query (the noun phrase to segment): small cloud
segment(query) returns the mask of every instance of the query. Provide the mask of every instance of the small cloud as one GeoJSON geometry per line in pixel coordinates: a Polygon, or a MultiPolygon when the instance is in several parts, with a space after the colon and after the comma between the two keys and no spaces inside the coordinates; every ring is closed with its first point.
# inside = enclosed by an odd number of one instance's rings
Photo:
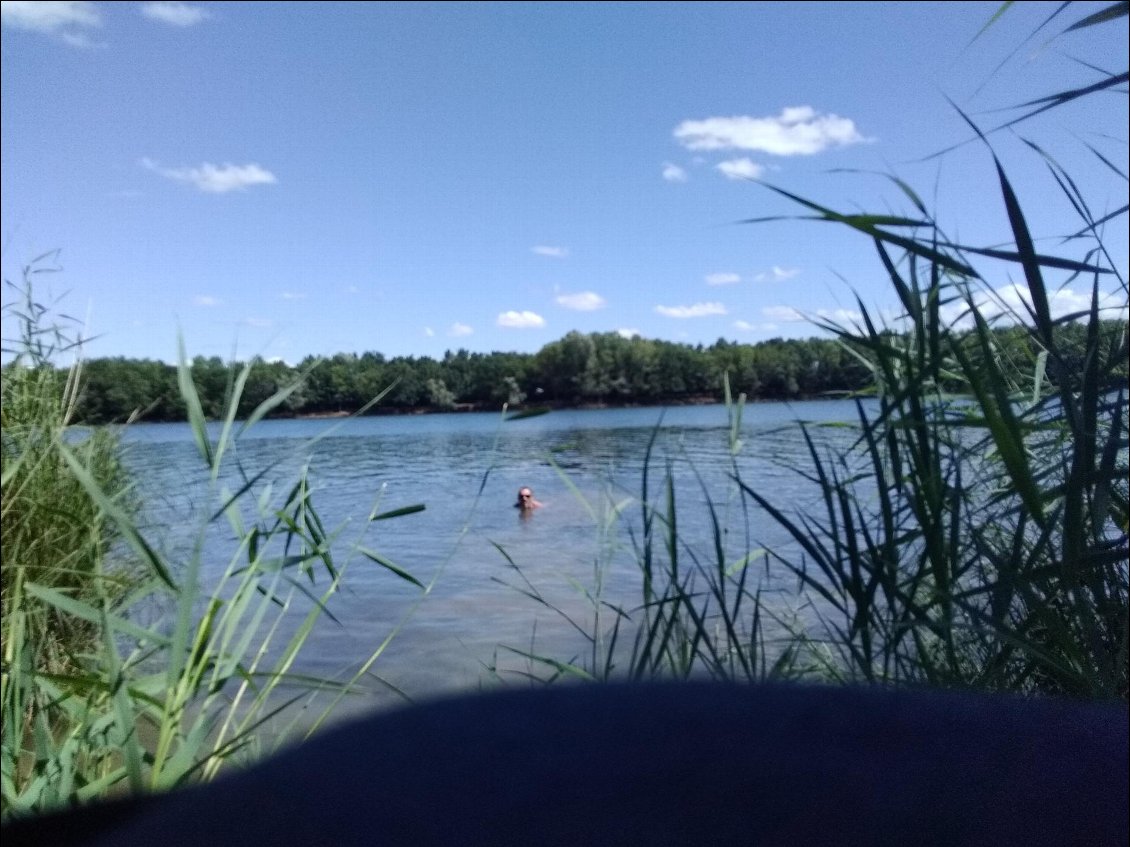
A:
{"type": "Polygon", "coordinates": [[[789,323],[803,321],[805,318],[799,311],[792,307],[784,306],[772,306],[763,308],[761,311],[764,316],[772,321],[783,323],[789,323]]]}
{"type": "Polygon", "coordinates": [[[655,307],[655,311],[660,314],[669,317],[682,319],[727,314],[727,310],[723,304],[716,302],[703,302],[687,306],[675,306],[671,307],[659,305],[655,307]]]}
{"type": "Polygon", "coordinates": [[[636,337],[642,337],[640,332],[638,329],[630,328],[621,328],[616,330],[616,332],[621,338],[630,339],[636,337]]]}
{"type": "Polygon", "coordinates": [[[538,255],[555,258],[564,258],[568,256],[569,252],[567,248],[552,246],[539,245],[531,248],[532,252],[538,255]]]}
{"type": "Polygon", "coordinates": [[[78,30],[82,28],[92,28],[102,26],[101,13],[93,2],[25,2],[21,0],[4,0],[0,5],[0,24],[6,27],[56,36],[73,46],[93,46],[92,42],[78,30]]]}
{"type": "MultiPolygon", "coordinates": [[[[1026,284],[1011,283],[988,292],[980,291],[973,298],[983,317],[988,320],[1002,318],[1007,321],[1010,317],[1030,324],[1031,294],[1026,284]]],[[[1049,307],[1052,318],[1061,318],[1067,315],[1088,311],[1092,302],[1088,292],[1077,292],[1067,287],[1048,292],[1049,307]]],[[[941,309],[942,320],[959,328],[972,326],[967,304],[959,301],[945,305],[941,309]]],[[[1106,317],[1115,317],[1126,313],[1126,300],[1119,297],[1100,297],[1099,312],[1106,317]]]]}
{"type": "Polygon", "coordinates": [[[753,324],[743,320],[736,320],[733,325],[735,329],[744,332],[770,332],[777,329],[777,325],[773,323],[767,323],[753,324]]]}
{"type": "Polygon", "coordinates": [[[856,310],[844,309],[818,309],[813,312],[806,314],[793,307],[785,306],[774,306],[762,308],[762,314],[771,321],[782,323],[793,323],[816,319],[827,321],[838,324],[856,324],[862,320],[862,314],[856,310]]]}
{"type": "Polygon", "coordinates": [[[140,10],[142,15],[149,19],[180,27],[189,27],[197,24],[211,17],[211,13],[203,8],[180,2],[149,2],[142,4],[140,10]]]}
{"type": "Polygon", "coordinates": [[[735,284],[741,282],[741,278],[737,273],[723,272],[718,273],[713,273],[708,275],[704,278],[707,285],[712,286],[721,286],[735,284]]]}
{"type": "Polygon", "coordinates": [[[273,321],[269,319],[253,317],[249,317],[242,322],[249,327],[258,328],[269,328],[273,326],[273,321]]]}
{"type": "Polygon", "coordinates": [[[350,285],[346,287],[345,292],[346,294],[355,295],[360,293],[360,289],[355,285],[350,285]]]}
{"type": "Polygon", "coordinates": [[[539,328],[545,326],[545,320],[539,315],[531,311],[515,311],[511,310],[499,314],[496,322],[498,326],[510,328],[539,328]]]}
{"type": "Polygon", "coordinates": [[[594,292],[588,291],[558,296],[555,302],[566,308],[578,311],[593,311],[601,309],[607,305],[605,299],[594,292]]]}
{"type": "Polygon", "coordinates": [[[285,291],[281,293],[281,298],[288,301],[295,300],[301,300],[305,299],[307,294],[285,291]]]}
{"type": "Polygon", "coordinates": [[[470,335],[474,332],[471,326],[458,322],[454,322],[449,328],[446,335],[453,337],[461,337],[470,335]]]}
{"type": "Polygon", "coordinates": [[[720,162],[716,167],[726,178],[733,180],[749,180],[758,179],[764,172],[764,167],[747,158],[742,158],[720,162]]]}
{"type": "Polygon", "coordinates": [[[687,173],[684,168],[666,161],[663,165],[662,175],[663,179],[669,182],[686,182],[688,178],[687,173]]]}
{"type": "Polygon", "coordinates": [[[424,335],[430,338],[435,336],[435,331],[430,327],[424,327],[423,330],[424,335]]]}
{"type": "Polygon", "coordinates": [[[862,320],[862,314],[855,310],[841,308],[832,310],[826,309],[818,309],[815,317],[838,324],[859,324],[862,320]]]}
{"type": "Polygon", "coordinates": [[[673,132],[678,143],[691,150],[744,150],[757,151],[779,156],[813,155],[832,147],[840,147],[869,141],[858,132],[852,120],[832,114],[819,114],[810,106],[786,107],[778,116],[769,117],[731,116],[682,121],[673,132]]]}
{"type": "MultiPolygon", "coordinates": [[[[1014,283],[994,290],[992,298],[985,297],[980,304],[988,316],[994,313],[994,300],[996,313],[1012,312],[1021,315],[1027,315],[1032,303],[1031,293],[1027,285],[1014,283]]],[[[1048,293],[1049,308],[1053,319],[1069,314],[1088,311],[1091,299],[1088,294],[1078,293],[1068,288],[1062,288],[1048,293]]]]}
{"type": "Polygon", "coordinates": [[[198,295],[193,298],[193,304],[204,307],[213,307],[219,305],[222,301],[210,295],[198,295]]]}
{"type": "Polygon", "coordinates": [[[771,272],[774,280],[781,281],[793,278],[800,273],[800,269],[788,269],[777,266],[773,266],[771,272]]]}
{"type": "Polygon", "coordinates": [[[70,46],[80,49],[90,49],[101,48],[107,46],[104,42],[96,41],[90,38],[87,34],[80,32],[65,32],[59,36],[62,41],[70,46]]]}
{"type": "Polygon", "coordinates": [[[204,163],[198,167],[166,168],[147,157],[141,160],[142,166],[169,179],[189,183],[205,193],[225,193],[244,190],[250,186],[264,184],[273,184],[277,182],[275,175],[255,163],[244,165],[234,165],[229,163],[219,166],[209,163],[204,163]]]}

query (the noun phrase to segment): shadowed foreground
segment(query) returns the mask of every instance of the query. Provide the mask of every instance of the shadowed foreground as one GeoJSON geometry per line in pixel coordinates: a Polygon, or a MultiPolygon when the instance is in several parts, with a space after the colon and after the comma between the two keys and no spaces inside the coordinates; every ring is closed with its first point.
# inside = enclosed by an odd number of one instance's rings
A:
{"type": "Polygon", "coordinates": [[[172,795],[93,808],[4,828],[6,847],[29,843],[130,845],[217,844],[263,845],[732,844],[1127,844],[1127,710],[1119,705],[873,689],[672,685],[563,687],[478,695],[409,708],[347,725],[244,773],[172,795]]]}

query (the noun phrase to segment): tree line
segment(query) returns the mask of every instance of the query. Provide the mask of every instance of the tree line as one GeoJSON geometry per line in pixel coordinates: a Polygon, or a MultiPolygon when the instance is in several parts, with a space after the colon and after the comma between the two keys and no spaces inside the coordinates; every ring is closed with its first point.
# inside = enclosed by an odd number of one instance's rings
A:
{"type": "MultiPolygon", "coordinates": [[[[441,360],[412,356],[388,358],[378,352],[342,353],[323,359],[308,357],[296,365],[253,358],[238,410],[244,416],[280,389],[300,380],[300,385],[275,412],[276,416],[320,415],[355,412],[386,391],[369,414],[415,410],[498,409],[506,402],[512,406],[650,405],[721,399],[725,374],[734,394],[743,393],[751,400],[790,400],[863,390],[871,384],[870,372],[844,340],[815,338],[799,340],[777,338],[755,344],[741,344],[720,339],[708,347],[606,333],[571,332],[534,353],[447,351],[441,360]]],[[[88,360],[76,418],[90,424],[121,422],[134,417],[149,421],[184,421],[186,412],[177,387],[177,367],[159,361],[116,357],[88,360]]],[[[220,417],[240,364],[202,356],[191,360],[191,373],[207,417],[220,417]]],[[[995,332],[1002,354],[1036,361],[1025,333],[1003,328],[995,332]]]]}

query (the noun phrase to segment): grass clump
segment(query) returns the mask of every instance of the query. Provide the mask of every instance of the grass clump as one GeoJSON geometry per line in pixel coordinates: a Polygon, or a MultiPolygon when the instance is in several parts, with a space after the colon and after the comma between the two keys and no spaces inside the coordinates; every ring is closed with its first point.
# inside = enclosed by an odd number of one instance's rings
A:
{"type": "Polygon", "coordinates": [[[29,272],[12,363],[4,368],[3,572],[4,598],[0,795],[3,818],[38,813],[122,794],[158,791],[213,777],[227,766],[253,758],[286,740],[297,723],[287,723],[290,707],[309,706],[301,730],[311,733],[345,695],[358,692],[397,628],[341,680],[302,675],[298,659],[317,621],[333,616],[328,606],[354,560],[373,563],[422,590],[427,587],[372,547],[365,535],[379,522],[422,510],[421,504],[381,511],[377,502],[340,557],[343,529],[327,529],[314,505],[307,467],[277,496],[268,481],[269,467],[251,471],[238,460],[239,436],[297,389],[292,384],[259,403],[245,421],[235,420],[250,366],[233,375],[222,421],[209,426],[182,350],[179,383],[212,505],[200,522],[187,555],[171,561],[140,525],[112,435],[99,429],[77,437],[67,424],[82,382],[79,364],[61,377],[50,360],[69,346],[64,332],[48,325],[49,311],[33,301],[29,272]],[[231,541],[226,561],[206,552],[205,538],[221,533],[231,541]]]}
{"type": "MultiPolygon", "coordinates": [[[[26,586],[32,584],[88,601],[100,595],[122,597],[131,582],[128,568],[108,566],[107,557],[118,535],[112,522],[71,471],[64,449],[114,502],[129,513],[135,507],[129,500],[129,482],[120,461],[117,439],[108,429],[80,432],[70,429],[81,383],[81,362],[60,371],[55,359],[75,351],[81,342],[64,316],[59,323],[49,323],[49,309],[33,300],[32,278],[51,269],[46,256],[29,265],[20,286],[11,286],[20,298],[5,310],[5,324],[19,327],[18,337],[4,340],[4,353],[14,356],[3,368],[0,428],[3,460],[0,532],[0,584],[5,628],[18,627],[41,668],[57,674],[74,666],[78,655],[89,650],[96,639],[96,627],[47,607],[27,604],[26,586]]],[[[10,641],[5,637],[4,667],[17,660],[10,641]]],[[[5,732],[10,713],[5,709],[5,732]]]]}

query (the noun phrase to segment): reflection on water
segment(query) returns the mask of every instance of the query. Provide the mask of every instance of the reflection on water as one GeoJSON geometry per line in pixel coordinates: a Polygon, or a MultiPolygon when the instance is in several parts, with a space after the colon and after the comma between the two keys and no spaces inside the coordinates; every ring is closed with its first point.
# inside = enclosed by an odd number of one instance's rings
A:
{"type": "MultiPolygon", "coordinates": [[[[737,469],[743,480],[788,510],[812,503],[815,492],[793,469],[810,464],[797,419],[835,423],[854,419],[854,405],[839,400],[794,404],[757,404],[746,407],[737,464],[730,459],[727,412],[722,406],[568,411],[506,423],[493,413],[362,418],[339,421],[265,421],[243,436],[231,457],[224,481],[232,488],[267,469],[254,492],[279,504],[301,469],[308,464],[314,503],[327,529],[341,531],[341,554],[360,537],[369,513],[423,502],[426,511],[370,525],[363,542],[434,586],[417,608],[420,591],[366,560],[355,556],[343,589],[330,605],[341,625],[323,619],[306,645],[301,672],[337,677],[366,658],[411,613],[374,670],[414,697],[478,685],[491,677],[486,669],[495,663],[521,670],[522,660],[502,645],[567,660],[584,653],[586,642],[565,618],[521,593],[533,590],[577,620],[586,620],[591,608],[574,586],[594,586],[596,568],[603,568],[603,593],[610,601],[632,609],[639,592],[637,564],[631,553],[631,529],[639,524],[640,508],[628,506],[622,520],[604,528],[608,504],[639,496],[646,450],[654,438],[650,484],[655,493],[668,467],[675,481],[680,534],[692,549],[711,540],[708,497],[729,531],[727,557],[737,561],[752,545],[784,545],[785,535],[760,512],[750,511],[748,528],[729,476],[737,469]],[[513,506],[515,490],[531,485],[544,507],[524,520],[513,506]]],[[[133,425],[126,432],[127,456],[148,507],[146,516],[175,562],[190,547],[200,520],[217,508],[209,499],[206,474],[186,424],[133,425]]],[[[219,521],[210,528],[205,543],[206,578],[217,578],[233,553],[231,533],[219,521]]],[[[850,429],[815,427],[817,438],[848,443],[850,429]]],[[[771,592],[781,574],[759,572],[764,587],[771,592]]]]}

